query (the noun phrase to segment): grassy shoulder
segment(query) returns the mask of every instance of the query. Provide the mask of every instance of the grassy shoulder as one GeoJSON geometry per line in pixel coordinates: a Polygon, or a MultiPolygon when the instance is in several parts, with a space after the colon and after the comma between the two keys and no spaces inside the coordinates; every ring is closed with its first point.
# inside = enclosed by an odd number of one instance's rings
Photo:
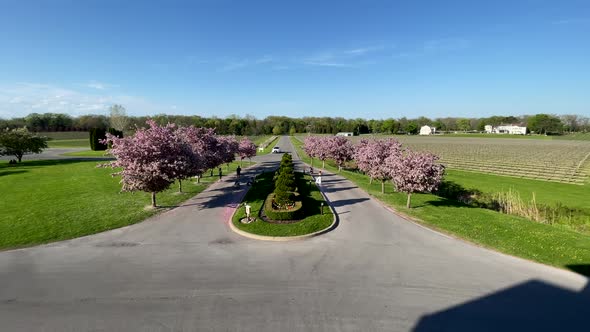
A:
{"type": "Polygon", "coordinates": [[[87,131],[62,131],[60,132],[37,132],[36,134],[40,135],[41,136],[45,136],[53,140],[75,140],[84,139],[88,141],[89,139],[89,132],[87,131]]]}
{"type": "Polygon", "coordinates": [[[244,204],[250,204],[253,215],[257,216],[262,207],[267,196],[273,189],[273,184],[272,179],[274,174],[271,172],[261,174],[257,179],[257,182],[251,187],[232,219],[233,224],[240,230],[254,234],[267,236],[282,237],[303,235],[313,233],[327,228],[333,223],[333,215],[331,210],[325,205],[321,215],[321,203],[325,201],[319,190],[315,184],[309,184],[310,177],[306,175],[298,179],[298,188],[303,200],[305,218],[298,222],[287,224],[276,224],[266,222],[257,217],[257,220],[249,224],[243,224],[239,221],[246,216],[244,204]]]}
{"type": "MultiPolygon", "coordinates": [[[[339,173],[350,180],[373,196],[402,213],[417,219],[424,225],[498,251],[558,267],[579,271],[577,267],[589,264],[590,260],[590,237],[564,227],[547,225],[530,221],[526,219],[480,208],[476,208],[430,194],[418,194],[412,195],[412,210],[405,207],[406,195],[394,192],[391,184],[387,185],[385,194],[380,193],[380,183],[370,184],[367,176],[353,172],[343,171],[339,173]]],[[[310,163],[310,159],[302,150],[300,141],[293,139],[292,141],[303,161],[310,163]]],[[[337,168],[328,161],[325,168],[336,173],[337,168]]],[[[315,166],[321,165],[316,161],[315,166]]]]}
{"type": "Polygon", "coordinates": [[[272,149],[275,145],[279,137],[280,136],[276,136],[267,146],[263,151],[258,151],[257,149],[257,155],[262,155],[269,154],[272,150],[272,149]]]}
{"type": "Polygon", "coordinates": [[[470,172],[455,170],[447,170],[445,180],[454,182],[467,189],[477,189],[483,192],[489,193],[506,191],[510,190],[517,191],[524,200],[531,200],[533,197],[533,192],[537,202],[550,205],[565,205],[572,208],[588,209],[590,200],[590,185],[580,185],[551,182],[529,179],[508,177],[489,174],[470,172]]]}
{"type": "Polygon", "coordinates": [[[56,148],[77,147],[75,148],[81,147],[90,148],[90,144],[88,138],[84,139],[73,139],[53,140],[49,140],[48,143],[48,147],[51,148],[56,148]]]}
{"type": "Polygon", "coordinates": [[[71,156],[90,157],[112,157],[103,150],[104,151],[83,150],[85,151],[70,152],[64,153],[62,155],[67,156],[71,156]]]}
{"type": "MultiPolygon", "coordinates": [[[[142,192],[130,193],[121,193],[120,177],[111,177],[112,169],[96,168],[97,162],[73,160],[47,160],[45,161],[26,161],[16,166],[9,166],[6,162],[0,163],[0,186],[3,190],[0,206],[0,250],[34,245],[83,236],[136,223],[141,221],[168,208],[173,207],[201,192],[210,184],[218,179],[216,171],[212,177],[207,174],[198,185],[191,181],[183,181],[183,193],[179,195],[176,183],[169,189],[157,195],[158,205],[166,208],[146,211],[145,207],[150,205],[150,194],[142,192]]],[[[231,163],[229,172],[223,165],[224,174],[234,171],[239,163],[231,163]]],[[[250,164],[245,162],[244,167],[250,164]]]]}

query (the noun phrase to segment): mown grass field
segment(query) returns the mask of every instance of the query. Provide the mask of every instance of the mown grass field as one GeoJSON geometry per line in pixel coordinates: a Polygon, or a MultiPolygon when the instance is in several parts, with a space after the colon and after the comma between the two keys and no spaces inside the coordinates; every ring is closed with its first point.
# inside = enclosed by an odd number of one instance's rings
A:
{"type": "MultiPolygon", "coordinates": [[[[344,170],[340,174],[347,178],[376,198],[400,212],[413,218],[427,226],[489,248],[513,255],[551,265],[580,272],[580,266],[587,266],[590,262],[590,236],[572,230],[566,226],[540,224],[523,218],[500,213],[490,210],[468,206],[459,202],[439,197],[432,194],[416,194],[412,196],[412,210],[405,207],[406,195],[394,192],[393,186],[389,183],[385,194],[381,194],[379,183],[369,184],[369,178],[359,173],[344,170]]],[[[299,155],[305,162],[310,163],[310,159],[301,148],[301,142],[296,139],[292,139],[299,155]]],[[[338,172],[333,162],[327,162],[327,169],[333,172],[338,172]]],[[[483,185],[472,178],[465,181],[466,186],[470,180],[473,185],[483,185]]],[[[528,188],[541,188],[541,185],[535,185],[531,182],[528,188]]],[[[461,177],[460,173],[450,174],[456,180],[461,177]]],[[[576,204],[583,204],[583,198],[573,200],[576,204]]],[[[548,196],[543,199],[550,201],[555,199],[548,196]]],[[[585,269],[583,273],[590,274],[590,269],[585,269]]],[[[493,181],[492,177],[482,181],[493,181]]],[[[556,189],[564,192],[565,187],[556,189]]],[[[315,166],[322,165],[316,161],[315,166]]]]}
{"type": "Polygon", "coordinates": [[[89,140],[89,132],[87,131],[63,131],[61,132],[37,132],[37,134],[41,136],[45,136],[53,140],[79,140],[84,139],[89,140]]]}
{"type": "Polygon", "coordinates": [[[326,205],[323,210],[325,214],[321,214],[321,204],[324,200],[316,185],[309,186],[310,175],[306,175],[299,179],[298,184],[299,190],[303,197],[305,218],[298,222],[289,224],[274,224],[263,221],[259,218],[255,221],[249,224],[243,224],[239,221],[246,216],[244,204],[251,205],[253,216],[258,217],[258,212],[260,211],[267,196],[273,189],[273,184],[272,182],[273,172],[267,172],[259,176],[257,182],[249,191],[244,198],[243,203],[233,216],[232,221],[235,226],[244,231],[255,234],[269,236],[294,236],[308,234],[328,228],[333,221],[333,215],[330,209],[326,205]]]}
{"type": "Polygon", "coordinates": [[[78,139],[56,140],[52,140],[48,141],[48,147],[51,148],[90,148],[90,145],[88,137],[87,139],[78,139]]]}
{"type": "Polygon", "coordinates": [[[86,150],[82,151],[72,152],[63,153],[64,156],[85,157],[112,157],[105,151],[99,151],[86,150]]]}
{"type": "Polygon", "coordinates": [[[561,183],[541,181],[522,178],[518,178],[471,172],[450,169],[446,171],[445,179],[451,181],[460,185],[467,189],[477,189],[483,192],[491,193],[512,190],[517,191],[524,200],[532,200],[534,195],[537,202],[542,204],[555,205],[561,204],[573,208],[588,209],[590,212],[590,185],[576,185],[561,183]]]}
{"type": "MultiPolygon", "coordinates": [[[[0,203],[0,249],[14,248],[73,238],[91,234],[136,223],[163,210],[149,210],[143,209],[151,204],[150,194],[142,192],[130,193],[120,193],[119,177],[111,177],[112,169],[96,168],[97,162],[69,160],[48,160],[46,161],[26,161],[16,166],[10,166],[5,162],[0,163],[0,187],[2,191],[0,203]]],[[[168,190],[157,195],[158,206],[172,207],[203,191],[207,186],[218,178],[215,172],[213,177],[205,176],[200,184],[196,184],[192,181],[183,181],[183,194],[177,194],[176,183],[168,190]]],[[[234,163],[230,165],[230,172],[234,171],[238,164],[234,163]]],[[[223,166],[223,174],[229,174],[227,167],[223,166]]]]}

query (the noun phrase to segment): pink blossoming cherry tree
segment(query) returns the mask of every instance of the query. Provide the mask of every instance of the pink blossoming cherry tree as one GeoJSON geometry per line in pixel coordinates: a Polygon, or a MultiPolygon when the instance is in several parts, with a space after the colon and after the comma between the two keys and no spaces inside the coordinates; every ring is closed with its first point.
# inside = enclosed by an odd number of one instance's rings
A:
{"type": "Polygon", "coordinates": [[[168,188],[174,181],[185,177],[187,170],[191,168],[191,164],[197,162],[196,156],[188,145],[176,132],[176,125],[170,124],[161,127],[154,120],[147,120],[148,128],[139,128],[133,136],[121,138],[108,134],[105,141],[111,145],[110,154],[116,157],[116,160],[101,166],[122,169],[112,174],[114,176],[121,175],[122,191],[143,191],[151,193],[152,207],[156,207],[156,194],[168,188]]]}
{"type": "Polygon", "coordinates": [[[352,159],[354,150],[351,141],[345,137],[339,136],[335,136],[333,137],[329,137],[323,141],[326,142],[322,145],[327,151],[329,157],[335,161],[338,166],[338,172],[340,172],[344,164],[352,159]]]}
{"type": "Polygon", "coordinates": [[[407,193],[407,208],[411,208],[411,197],[412,193],[421,192],[431,192],[437,189],[443,177],[445,169],[443,165],[435,163],[439,158],[431,153],[419,152],[414,152],[406,149],[401,156],[390,156],[385,161],[386,166],[389,170],[397,191],[407,193]]]}
{"type": "Polygon", "coordinates": [[[370,177],[370,183],[372,183],[373,179],[381,180],[381,192],[384,193],[385,182],[392,179],[391,167],[385,162],[388,158],[392,161],[401,157],[401,145],[396,139],[369,140],[363,139],[355,146],[354,157],[358,168],[370,177]]]}
{"type": "Polygon", "coordinates": [[[250,159],[252,157],[256,156],[256,146],[251,140],[246,137],[242,139],[239,143],[238,150],[238,154],[240,157],[240,166],[242,166],[242,160],[246,158],[250,159]]]}

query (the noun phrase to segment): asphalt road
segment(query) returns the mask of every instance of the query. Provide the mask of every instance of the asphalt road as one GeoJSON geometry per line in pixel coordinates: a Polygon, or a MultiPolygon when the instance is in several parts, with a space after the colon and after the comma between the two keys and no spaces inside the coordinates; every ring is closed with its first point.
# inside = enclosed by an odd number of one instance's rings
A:
{"type": "MultiPolygon", "coordinates": [[[[316,238],[294,242],[262,242],[241,237],[229,230],[227,222],[244,189],[232,190],[233,179],[229,177],[177,208],[135,225],[87,237],[32,248],[0,252],[0,331],[369,331],[503,331],[520,330],[545,331],[587,329],[590,298],[586,277],[493,252],[431,231],[399,217],[380,205],[348,181],[336,175],[325,174],[322,186],[339,216],[339,225],[334,231],[316,238]]],[[[245,170],[246,177],[277,164],[280,154],[259,157],[260,165],[245,170]]],[[[287,138],[283,136],[278,145],[285,150],[293,149],[287,138]]]]}

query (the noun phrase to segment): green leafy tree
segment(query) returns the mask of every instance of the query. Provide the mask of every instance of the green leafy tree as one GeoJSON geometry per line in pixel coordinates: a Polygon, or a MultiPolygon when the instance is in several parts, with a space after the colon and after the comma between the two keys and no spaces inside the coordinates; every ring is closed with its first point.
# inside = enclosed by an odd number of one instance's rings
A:
{"type": "Polygon", "coordinates": [[[272,130],[272,133],[275,135],[281,135],[282,133],[281,127],[279,125],[275,125],[272,130]]]}
{"type": "Polygon", "coordinates": [[[31,133],[25,128],[11,129],[13,130],[7,129],[1,132],[0,133],[0,155],[14,155],[17,159],[19,163],[21,162],[23,155],[33,153],[41,153],[47,146],[48,138],[35,135],[31,133]]]}
{"type": "Polygon", "coordinates": [[[469,119],[458,119],[457,122],[457,127],[461,130],[465,132],[471,129],[471,123],[469,119]]]}
{"type": "Polygon", "coordinates": [[[562,133],[563,129],[563,125],[562,121],[558,118],[554,116],[546,114],[536,114],[528,119],[528,124],[529,130],[533,131],[538,134],[562,133]]]}
{"type": "Polygon", "coordinates": [[[413,121],[411,121],[407,123],[406,128],[406,132],[413,135],[418,133],[419,128],[417,123],[413,121]]]}

